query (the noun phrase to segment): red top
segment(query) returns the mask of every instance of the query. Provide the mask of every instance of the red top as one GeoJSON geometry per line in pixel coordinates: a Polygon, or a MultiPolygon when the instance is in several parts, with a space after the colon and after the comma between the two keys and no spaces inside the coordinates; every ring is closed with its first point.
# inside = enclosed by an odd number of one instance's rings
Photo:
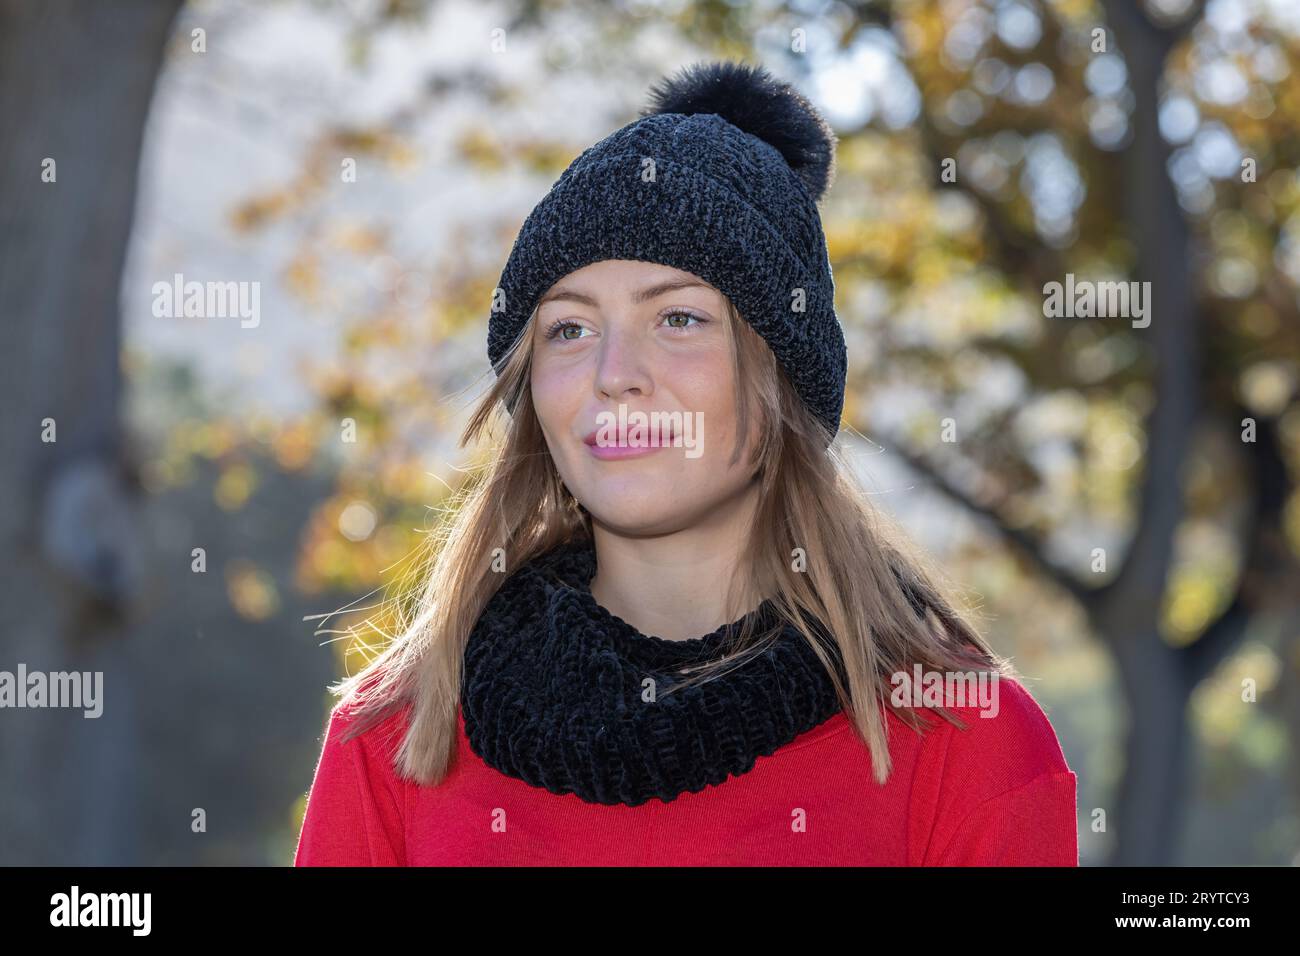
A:
{"type": "Polygon", "coordinates": [[[590,804],[573,794],[559,795],[494,770],[470,750],[461,716],[457,758],[449,777],[434,787],[398,779],[390,759],[404,728],[405,708],[344,745],[337,741],[350,716],[336,708],[332,713],[309,797],[295,858],[295,866],[623,865],[1032,865],[1077,866],[1076,775],[1068,767],[1054,731],[1038,704],[1018,682],[1001,679],[997,715],[980,718],[978,706],[953,709],[968,727],[962,732],[942,718],[922,737],[886,710],[893,769],[884,787],[871,778],[869,751],[842,712],[756,763],[750,771],[665,804],[656,797],[637,807],[590,804]]]}

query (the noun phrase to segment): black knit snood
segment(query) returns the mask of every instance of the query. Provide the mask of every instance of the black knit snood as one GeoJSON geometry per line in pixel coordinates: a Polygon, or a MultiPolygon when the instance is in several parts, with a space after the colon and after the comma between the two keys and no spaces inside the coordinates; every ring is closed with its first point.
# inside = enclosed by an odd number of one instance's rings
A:
{"type": "MultiPolygon", "coordinates": [[[[517,569],[493,597],[471,633],[464,657],[462,708],[470,748],[495,770],[558,794],[573,793],[588,802],[637,806],[655,796],[667,803],[683,792],[696,792],[752,769],[758,756],[767,756],[842,709],[829,674],[805,639],[788,621],[770,647],[727,666],[719,677],[669,694],[663,693],[681,676],[679,668],[720,657],[744,618],[701,638],[679,641],[645,635],[598,604],[588,588],[597,568],[593,546],[585,539],[560,546],[517,569]]],[[[771,601],[756,609],[759,637],[779,622],[771,601]]]]}

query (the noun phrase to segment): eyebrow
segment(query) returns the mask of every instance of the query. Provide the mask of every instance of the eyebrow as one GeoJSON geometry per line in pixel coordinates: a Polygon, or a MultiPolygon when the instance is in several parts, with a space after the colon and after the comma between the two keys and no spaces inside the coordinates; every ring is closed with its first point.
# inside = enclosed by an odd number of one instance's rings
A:
{"type": "MultiPolygon", "coordinates": [[[[694,279],[673,279],[641,289],[633,294],[633,302],[639,304],[664,294],[686,288],[698,287],[712,290],[712,286],[694,279]]],[[[594,298],[570,289],[560,287],[547,294],[538,304],[538,308],[550,301],[570,301],[596,308],[598,304],[594,298]]]]}

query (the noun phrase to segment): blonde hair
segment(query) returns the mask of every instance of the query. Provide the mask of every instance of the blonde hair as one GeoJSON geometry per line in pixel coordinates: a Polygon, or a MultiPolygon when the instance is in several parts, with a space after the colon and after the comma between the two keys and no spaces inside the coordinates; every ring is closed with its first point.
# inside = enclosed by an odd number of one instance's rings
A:
{"type": "MultiPolygon", "coordinates": [[[[733,622],[744,612],[733,601],[742,578],[760,595],[770,596],[784,623],[794,625],[827,666],[843,707],[869,750],[876,780],[884,785],[891,768],[884,708],[920,732],[926,723],[914,707],[890,705],[891,675],[903,673],[910,682],[916,664],[927,672],[984,671],[1015,678],[1012,664],[996,655],[956,605],[942,574],[888,518],[873,507],[838,448],[793,389],[767,344],[727,302],[732,360],[737,388],[737,457],[755,414],[759,432],[752,459],[759,483],[757,511],[727,596],[733,622]],[[847,687],[839,678],[828,654],[842,663],[847,687]],[[791,567],[795,555],[806,557],[806,570],[791,567]]],[[[467,481],[456,493],[444,523],[426,538],[427,551],[417,562],[417,586],[395,600],[396,635],[360,672],[329,688],[355,717],[344,739],[359,735],[400,707],[410,705],[409,719],[395,759],[399,776],[431,786],[446,778],[457,750],[462,655],[471,630],[506,576],[492,567],[499,548],[510,571],[557,545],[591,535],[591,518],[564,485],[550,455],[531,400],[531,366],[535,314],[501,362],[497,379],[475,408],[460,440],[461,447],[479,439],[503,408],[512,408],[504,434],[479,477],[467,481]]],[[[756,636],[753,618],[746,618],[743,628],[726,643],[726,654],[668,692],[716,677],[766,646],[780,630],[756,636]]],[[[964,725],[944,707],[930,708],[960,728],[964,725]]]]}

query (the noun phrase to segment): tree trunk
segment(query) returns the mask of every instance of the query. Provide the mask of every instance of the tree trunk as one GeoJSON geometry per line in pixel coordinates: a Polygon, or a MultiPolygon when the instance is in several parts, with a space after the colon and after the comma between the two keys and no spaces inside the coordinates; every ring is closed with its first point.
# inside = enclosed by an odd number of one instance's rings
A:
{"type": "Polygon", "coordinates": [[[1186,707],[1191,688],[1184,654],[1165,644],[1158,631],[1164,595],[1168,587],[1175,539],[1185,511],[1184,480],[1201,399],[1197,373],[1200,339],[1190,266],[1192,250],[1189,226],[1166,168],[1171,148],[1159,135],[1158,112],[1162,74],[1177,34],[1154,27],[1137,6],[1122,0],[1105,0],[1106,14],[1128,69],[1134,104],[1130,120],[1132,139],[1123,152],[1124,211],[1137,253],[1134,279],[1150,283],[1148,326],[1134,332],[1148,339],[1156,375],[1154,407],[1143,426],[1148,446],[1139,494],[1136,533],[1113,587],[1089,614],[1118,661],[1129,710],[1124,777],[1113,821],[1118,837],[1113,863],[1123,865],[1170,865],[1187,804],[1189,746],[1186,707]]]}
{"type": "Polygon", "coordinates": [[[0,602],[3,606],[3,670],[103,672],[103,716],[87,719],[81,710],[15,709],[0,722],[0,863],[132,864],[132,788],[140,785],[132,771],[136,739],[122,640],[127,640],[140,578],[139,523],[134,509],[130,462],[122,441],[119,289],[133,215],[144,127],[166,43],[181,0],[116,0],[112,3],[80,3],[73,0],[0,0],[0,260],[0,304],[6,338],[0,352],[0,406],[6,411],[0,438],[0,602]],[[54,423],[54,441],[42,440],[47,419],[54,423]]]}

